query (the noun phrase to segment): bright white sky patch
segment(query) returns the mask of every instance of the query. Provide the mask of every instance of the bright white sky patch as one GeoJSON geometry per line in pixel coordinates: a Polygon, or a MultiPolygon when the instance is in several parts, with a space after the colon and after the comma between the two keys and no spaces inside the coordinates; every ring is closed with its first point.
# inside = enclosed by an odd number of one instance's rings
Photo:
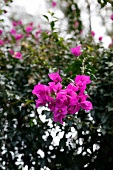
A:
{"type": "Polygon", "coordinates": [[[11,4],[14,6],[16,5],[21,7],[22,6],[25,8],[26,12],[32,15],[39,14],[40,13],[44,13],[45,11],[45,7],[46,9],[45,5],[45,1],[43,0],[13,0],[15,1],[11,4]]]}

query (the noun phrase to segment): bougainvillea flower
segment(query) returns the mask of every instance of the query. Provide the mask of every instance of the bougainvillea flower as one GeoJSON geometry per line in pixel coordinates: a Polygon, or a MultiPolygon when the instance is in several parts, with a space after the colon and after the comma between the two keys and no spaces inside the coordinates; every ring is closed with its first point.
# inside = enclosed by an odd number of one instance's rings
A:
{"type": "Polygon", "coordinates": [[[66,89],[71,89],[76,92],[77,90],[78,92],[78,88],[77,85],[76,87],[74,83],[70,83],[68,84],[66,89]]]}
{"type": "Polygon", "coordinates": [[[41,33],[43,31],[40,29],[38,30],[37,30],[35,34],[37,35],[41,33]]]}
{"type": "Polygon", "coordinates": [[[67,92],[66,96],[67,100],[67,103],[66,103],[69,107],[72,106],[76,105],[77,101],[78,103],[77,93],[75,92],[71,89],[66,89],[65,91],[67,92]]]}
{"type": "Polygon", "coordinates": [[[90,76],[82,75],[78,75],[76,76],[74,82],[75,80],[76,85],[82,93],[83,91],[84,93],[84,91],[86,88],[86,84],[87,84],[91,83],[90,76]]]}
{"type": "Polygon", "coordinates": [[[38,38],[40,35],[42,31],[41,29],[40,29],[36,31],[35,34],[35,38],[38,38]]]}
{"type": "Polygon", "coordinates": [[[62,79],[59,74],[59,70],[58,72],[48,74],[49,78],[55,82],[56,83],[63,81],[62,80],[62,79]]]}
{"type": "Polygon", "coordinates": [[[33,24],[35,23],[31,22],[30,21],[29,26],[32,26],[33,28],[33,24]]]}
{"type": "Polygon", "coordinates": [[[86,101],[86,100],[89,96],[86,94],[85,94],[81,91],[79,92],[77,98],[78,96],[78,100],[80,103],[86,101]]]}
{"type": "Polygon", "coordinates": [[[95,36],[95,32],[93,31],[91,31],[91,35],[94,37],[95,36]]]}
{"type": "Polygon", "coordinates": [[[62,119],[65,118],[65,117],[67,113],[67,106],[62,107],[61,108],[59,107],[55,107],[54,112],[54,117],[53,118],[55,122],[58,121],[58,122],[63,123],[62,119]]]}
{"type": "Polygon", "coordinates": [[[16,23],[18,23],[18,25],[22,25],[22,21],[20,20],[16,23]]]}
{"type": "Polygon", "coordinates": [[[81,82],[80,82],[77,84],[79,91],[84,92],[86,89],[86,84],[84,84],[81,82]]]}
{"type": "Polygon", "coordinates": [[[57,3],[54,1],[52,1],[52,7],[56,7],[57,3]]]}
{"type": "Polygon", "coordinates": [[[1,46],[4,45],[4,41],[0,39],[0,44],[1,46]]]}
{"type": "Polygon", "coordinates": [[[81,102],[81,108],[87,111],[91,110],[93,107],[92,108],[92,103],[89,101],[83,101],[85,102],[81,102]]]}
{"type": "Polygon", "coordinates": [[[2,35],[3,31],[1,29],[0,31],[0,35],[2,35]]]}
{"type": "Polygon", "coordinates": [[[28,34],[29,33],[33,30],[33,26],[30,26],[30,25],[26,27],[25,30],[28,34]]]}
{"type": "Polygon", "coordinates": [[[45,85],[39,83],[38,85],[34,86],[34,88],[32,91],[32,93],[36,95],[38,98],[36,101],[36,106],[37,108],[41,106],[48,106],[48,107],[53,114],[53,119],[55,122],[59,122],[63,124],[63,120],[66,116],[68,114],[74,114],[80,110],[81,108],[87,111],[88,111],[92,109],[92,103],[86,99],[90,97],[86,94],[85,93],[86,85],[90,83],[91,82],[90,77],[91,76],[81,75],[77,75],[73,83],[69,83],[63,90],[61,82],[62,80],[59,74],[59,70],[58,72],[56,72],[48,74],[48,75],[53,82],[49,82],[48,85],[49,86],[45,85]]]}
{"type": "Polygon", "coordinates": [[[47,101],[44,99],[40,98],[37,100],[35,100],[36,104],[36,108],[37,108],[41,106],[45,106],[47,101]]]}
{"type": "Polygon", "coordinates": [[[58,94],[57,92],[56,101],[56,107],[62,107],[66,106],[67,100],[67,98],[65,94],[61,92],[59,92],[58,94]]]}
{"type": "Polygon", "coordinates": [[[18,24],[16,21],[13,21],[12,24],[15,28],[18,24]]]}
{"type": "Polygon", "coordinates": [[[75,47],[70,49],[72,54],[76,56],[77,57],[81,55],[82,54],[81,50],[81,46],[77,46],[75,47]]]}
{"type": "Polygon", "coordinates": [[[97,39],[100,41],[102,41],[103,37],[101,36],[97,39]]]}
{"type": "Polygon", "coordinates": [[[77,103],[76,105],[69,107],[68,108],[68,114],[74,114],[80,110],[80,103],[77,103]]]}
{"type": "Polygon", "coordinates": [[[35,85],[33,91],[32,89],[32,93],[36,95],[38,97],[42,96],[42,98],[47,95],[49,95],[50,89],[49,91],[49,87],[40,83],[37,85],[35,85]]]}
{"type": "Polygon", "coordinates": [[[15,34],[14,36],[17,41],[22,39],[24,36],[23,34],[15,34]]]}
{"type": "Polygon", "coordinates": [[[82,75],[78,75],[74,78],[76,79],[74,80],[77,85],[80,84],[80,85],[83,84],[87,84],[91,83],[90,76],[82,75]]]}
{"type": "Polygon", "coordinates": [[[48,85],[49,83],[49,88],[51,93],[58,93],[62,88],[62,84],[60,82],[56,84],[55,82],[49,82],[48,85]]]}
{"type": "Polygon", "coordinates": [[[16,34],[16,30],[15,29],[11,29],[10,32],[10,34],[15,35],[16,34]]]}
{"type": "Polygon", "coordinates": [[[59,114],[59,116],[55,117],[54,115],[53,118],[54,122],[58,122],[62,124],[63,124],[63,120],[61,119],[65,118],[65,115],[59,114]]]}
{"type": "Polygon", "coordinates": [[[111,18],[112,21],[113,19],[113,13],[110,18],[111,18]]]}
{"type": "Polygon", "coordinates": [[[48,108],[49,108],[51,112],[53,112],[55,108],[55,100],[52,98],[51,98],[48,103],[48,108]]]}
{"type": "Polygon", "coordinates": [[[13,56],[13,57],[18,59],[22,59],[22,54],[19,52],[15,52],[13,56]]]}

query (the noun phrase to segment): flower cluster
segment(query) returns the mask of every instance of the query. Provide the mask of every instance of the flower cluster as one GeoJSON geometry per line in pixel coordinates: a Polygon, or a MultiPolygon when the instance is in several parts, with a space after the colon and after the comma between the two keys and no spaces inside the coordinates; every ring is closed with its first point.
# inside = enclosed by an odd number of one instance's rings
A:
{"type": "MultiPolygon", "coordinates": [[[[22,59],[22,55],[20,51],[21,49],[21,45],[26,48],[26,47],[28,48],[24,42],[25,38],[29,38],[27,40],[29,43],[30,39],[30,35],[31,37],[34,36],[34,42],[37,43],[41,33],[41,28],[39,24],[36,28],[33,26],[33,22],[29,23],[26,27],[21,20],[17,20],[19,21],[12,21],[12,27],[9,31],[8,33],[11,35],[9,39],[6,41],[12,42],[12,40],[15,44],[15,48],[12,46],[9,50],[10,55],[14,58],[21,59],[22,59]]],[[[5,41],[0,38],[0,46],[3,46],[5,43],[5,41]]],[[[3,32],[0,28],[0,37],[3,33],[3,32]]]]}
{"type": "Polygon", "coordinates": [[[89,101],[87,101],[88,96],[86,93],[85,95],[86,85],[90,83],[90,77],[85,75],[77,75],[73,83],[69,83],[65,89],[61,88],[63,87],[61,83],[62,82],[62,78],[60,77],[59,72],[54,72],[56,73],[51,73],[50,72],[49,77],[52,81],[53,82],[49,82],[48,85],[44,85],[40,83],[34,86],[34,88],[32,92],[34,94],[39,98],[37,99],[36,100],[36,108],[40,107],[41,106],[48,106],[48,107],[53,114],[53,120],[56,122],[64,123],[62,119],[66,117],[67,114],[73,114],[79,111],[81,108],[88,111],[92,109],[92,103],[89,101]]]}

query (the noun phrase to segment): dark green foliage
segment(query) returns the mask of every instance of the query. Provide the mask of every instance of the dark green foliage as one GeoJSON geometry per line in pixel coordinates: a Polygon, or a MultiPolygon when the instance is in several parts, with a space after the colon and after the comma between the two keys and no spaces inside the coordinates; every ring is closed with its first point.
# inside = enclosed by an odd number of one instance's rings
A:
{"type": "MultiPolygon", "coordinates": [[[[112,170],[113,154],[112,152],[113,148],[113,81],[113,77],[112,52],[107,52],[99,58],[96,64],[98,64],[98,69],[95,74],[96,80],[92,84],[89,91],[90,93],[92,103],[93,101],[94,110],[90,113],[85,113],[82,111],[77,114],[66,119],[66,126],[58,125],[60,129],[55,136],[59,136],[60,132],[64,132],[64,136],[60,141],[58,146],[53,145],[53,138],[51,134],[52,129],[56,127],[56,124],[52,123],[49,127],[48,120],[44,123],[42,122],[36,109],[34,105],[34,98],[31,92],[33,88],[33,84],[28,84],[27,78],[30,74],[30,67],[24,65],[25,69],[21,66],[23,65],[17,67],[13,65],[13,69],[9,68],[5,69],[7,72],[6,77],[1,76],[1,80],[5,82],[5,84],[1,86],[1,91],[0,95],[1,101],[1,112],[0,116],[1,122],[0,126],[1,132],[0,142],[1,144],[1,157],[0,161],[2,166],[5,160],[5,169],[22,169],[20,165],[16,165],[15,163],[18,159],[18,156],[21,155],[21,161],[30,168],[39,169],[42,167],[47,166],[52,170],[56,169],[79,170],[85,169],[90,170],[104,170],[108,169],[112,170]],[[71,133],[68,139],[67,134],[72,131],[72,126],[76,132],[74,138],[71,133]],[[44,157],[41,157],[37,152],[40,148],[44,153],[44,157]],[[11,79],[15,83],[11,85],[11,79]],[[19,100],[16,95],[20,96],[19,100]]],[[[50,112],[46,111],[43,111],[42,115],[47,115],[47,118],[50,117],[50,112]]],[[[3,168],[1,165],[1,169],[3,168]]]]}
{"type": "Polygon", "coordinates": [[[96,75],[97,79],[93,84],[94,89],[92,89],[93,91],[93,97],[92,95],[93,100],[94,110],[92,111],[92,115],[96,123],[96,125],[100,126],[101,133],[100,144],[100,148],[98,152],[97,158],[95,162],[97,163],[96,168],[103,169],[112,169],[113,155],[112,151],[113,149],[113,64],[112,51],[109,53],[105,53],[100,59],[99,64],[98,62],[99,69],[96,75]]]}

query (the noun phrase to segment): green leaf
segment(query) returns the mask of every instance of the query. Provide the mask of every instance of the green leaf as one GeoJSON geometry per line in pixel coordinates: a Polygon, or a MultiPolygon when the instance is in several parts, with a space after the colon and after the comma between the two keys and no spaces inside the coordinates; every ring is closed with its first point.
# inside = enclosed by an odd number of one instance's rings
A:
{"type": "Polygon", "coordinates": [[[49,22],[49,20],[48,16],[44,15],[43,14],[44,18],[46,18],[49,22]]]}
{"type": "Polygon", "coordinates": [[[51,25],[51,29],[54,30],[54,29],[55,24],[53,20],[50,24],[51,25]]]}

